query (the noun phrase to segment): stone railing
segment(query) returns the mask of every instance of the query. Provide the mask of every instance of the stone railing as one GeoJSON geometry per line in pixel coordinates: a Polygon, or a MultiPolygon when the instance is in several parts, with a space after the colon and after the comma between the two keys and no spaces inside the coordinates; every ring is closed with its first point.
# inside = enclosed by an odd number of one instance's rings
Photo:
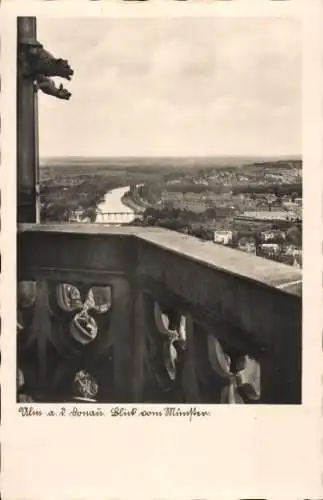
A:
{"type": "Polygon", "coordinates": [[[74,401],[172,403],[244,403],[301,404],[301,275],[296,269],[164,229],[124,227],[112,229],[93,224],[43,225],[23,225],[18,228],[18,401],[61,402],[74,401]]]}

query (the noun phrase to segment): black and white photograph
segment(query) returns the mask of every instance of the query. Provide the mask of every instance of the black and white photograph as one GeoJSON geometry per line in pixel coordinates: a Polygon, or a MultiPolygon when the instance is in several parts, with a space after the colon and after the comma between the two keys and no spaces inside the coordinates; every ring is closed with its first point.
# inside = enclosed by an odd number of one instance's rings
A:
{"type": "Polygon", "coordinates": [[[17,185],[17,368],[16,403],[95,403],[138,403],[171,405],[197,404],[302,405],[302,233],[303,206],[302,111],[302,49],[301,26],[297,17],[198,17],[194,16],[80,17],[17,16],[16,157],[17,185]]]}

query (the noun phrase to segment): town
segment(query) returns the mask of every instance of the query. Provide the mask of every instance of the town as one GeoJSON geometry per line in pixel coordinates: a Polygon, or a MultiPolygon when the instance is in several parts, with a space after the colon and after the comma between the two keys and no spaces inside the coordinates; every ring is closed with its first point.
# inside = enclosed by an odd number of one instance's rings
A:
{"type": "MultiPolygon", "coordinates": [[[[200,239],[209,241],[300,268],[302,267],[302,165],[300,160],[281,160],[273,162],[258,162],[238,166],[213,166],[209,164],[205,167],[189,167],[186,172],[175,168],[163,170],[161,166],[154,165],[149,175],[138,167],[128,168],[132,175],[125,180],[130,184],[129,191],[125,193],[122,199],[123,204],[134,210],[135,218],[126,224],[150,226],[156,225],[195,236],[200,239]]],[[[42,194],[43,219],[54,220],[64,218],[69,221],[99,222],[97,207],[107,191],[115,189],[122,184],[121,178],[110,177],[108,169],[101,168],[99,174],[80,176],[76,177],[73,168],[69,167],[51,170],[52,180],[48,186],[48,177],[44,180],[42,194]],[[55,200],[50,201],[54,192],[58,194],[60,203],[55,200]]]]}

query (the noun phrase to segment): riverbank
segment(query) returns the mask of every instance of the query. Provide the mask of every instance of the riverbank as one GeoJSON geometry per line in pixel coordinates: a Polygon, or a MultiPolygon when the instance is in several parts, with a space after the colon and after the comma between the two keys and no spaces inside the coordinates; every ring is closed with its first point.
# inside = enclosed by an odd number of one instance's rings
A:
{"type": "Polygon", "coordinates": [[[130,190],[125,193],[121,198],[121,202],[129,208],[134,211],[135,214],[142,214],[145,210],[151,206],[151,205],[146,202],[145,202],[139,197],[136,187],[134,190],[130,190]]]}

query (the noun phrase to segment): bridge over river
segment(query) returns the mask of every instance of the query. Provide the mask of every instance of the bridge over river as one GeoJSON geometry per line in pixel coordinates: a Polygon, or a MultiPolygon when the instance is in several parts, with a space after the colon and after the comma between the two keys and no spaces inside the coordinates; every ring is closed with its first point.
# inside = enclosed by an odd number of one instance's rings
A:
{"type": "Polygon", "coordinates": [[[126,192],[128,192],[131,186],[125,186],[123,187],[114,189],[110,191],[104,196],[104,200],[98,205],[97,210],[97,214],[96,223],[123,224],[130,223],[136,216],[134,211],[123,203],[122,199],[126,192]]]}
{"type": "MultiPolygon", "coordinates": [[[[128,212],[106,212],[98,211],[97,213],[97,217],[96,222],[98,223],[121,224],[129,223],[133,221],[134,219],[134,213],[128,212]]],[[[139,214],[136,218],[141,216],[139,214]]]]}

